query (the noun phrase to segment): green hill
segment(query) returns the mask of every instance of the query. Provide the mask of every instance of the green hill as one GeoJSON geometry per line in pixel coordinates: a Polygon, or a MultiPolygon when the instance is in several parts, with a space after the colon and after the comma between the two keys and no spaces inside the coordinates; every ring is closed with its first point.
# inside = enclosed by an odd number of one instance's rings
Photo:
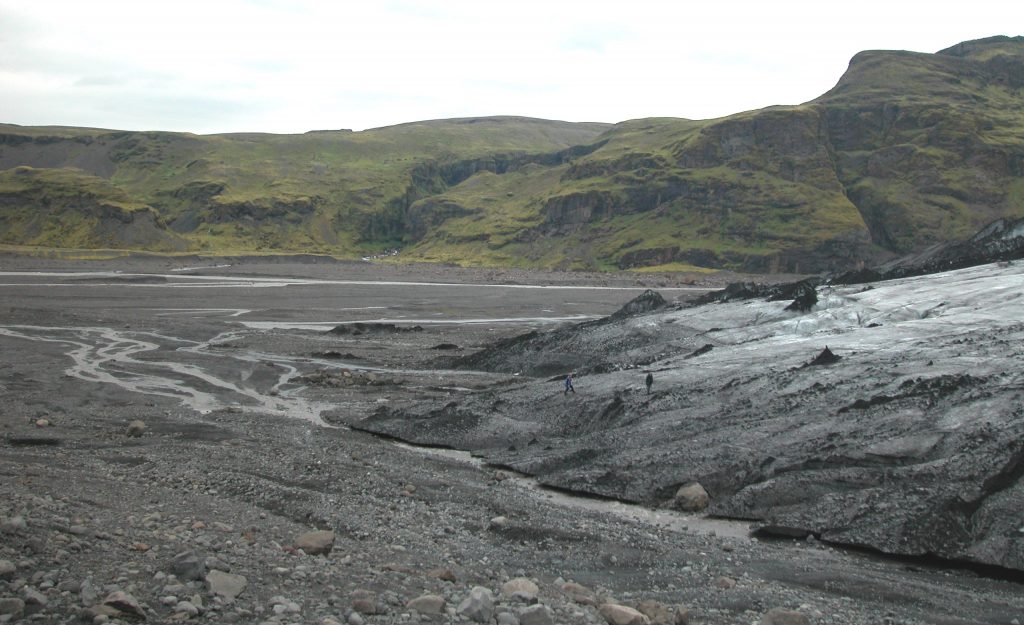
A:
{"type": "MultiPolygon", "coordinates": [[[[55,127],[32,128],[0,124],[0,170],[24,166],[64,173],[52,177],[56,182],[79,176],[85,190],[98,179],[136,205],[150,207],[158,212],[170,238],[183,241],[188,249],[218,253],[302,251],[351,256],[402,245],[405,234],[404,211],[415,200],[447,188],[481,168],[499,170],[513,160],[533,154],[547,154],[591,141],[609,126],[602,124],[577,124],[509,117],[421,122],[359,132],[321,131],[297,135],[241,134],[203,136],[161,132],[126,132],[55,127]]],[[[74,212],[77,206],[56,189],[51,192],[41,182],[32,189],[0,187],[0,205],[4,206],[5,227],[0,242],[68,246],[53,238],[19,235],[32,229],[23,222],[45,220],[44,205],[74,212]]],[[[64,241],[89,242],[94,236],[76,231],[64,241]]],[[[75,230],[87,230],[91,225],[83,222],[75,230]]]]}
{"type": "MultiPolygon", "coordinates": [[[[170,133],[0,126],[0,170],[21,166],[80,172],[54,177],[54,185],[80,179],[83,189],[99,189],[124,205],[155,211],[153,225],[167,236],[149,241],[124,236],[118,246],[215,252],[315,252],[347,257],[401,247],[401,259],[473,264],[595,269],[724,267],[752,271],[809,272],[873,262],[971,233],[998,216],[1024,216],[1024,38],[997,37],[961,44],[935,54],[875,50],[858,54],[836,86],[818,99],[799,106],[773,107],[712,120],[644,119],[609,126],[506,117],[422,122],[359,132],[329,131],[292,135],[243,134],[204,136],[170,133]]],[[[10,171],[0,180],[1,242],[59,246],[83,245],[111,237],[86,234],[99,226],[83,219],[62,240],[40,234],[58,204],[65,214],[76,209],[40,175],[34,191],[16,186],[10,171]]]]}
{"type": "Polygon", "coordinates": [[[628,268],[651,266],[729,267],[755,271],[809,271],[845,267],[919,249],[935,242],[966,236],[998,216],[1024,216],[1024,37],[972,41],[935,54],[868,52],[857,55],[836,87],[818,99],[800,106],[776,107],[705,121],[654,119],[625,122],[608,131],[595,151],[553,168],[525,168],[503,176],[481,174],[444,193],[419,201],[410,211],[415,220],[435,224],[407,253],[421,258],[571,267],[628,268]]]}

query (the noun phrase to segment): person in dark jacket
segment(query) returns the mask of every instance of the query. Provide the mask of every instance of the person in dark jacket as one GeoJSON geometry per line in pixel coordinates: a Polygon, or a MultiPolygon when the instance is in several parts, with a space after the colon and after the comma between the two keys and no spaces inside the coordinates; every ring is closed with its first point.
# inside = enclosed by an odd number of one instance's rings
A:
{"type": "Polygon", "coordinates": [[[648,372],[645,379],[645,383],[647,392],[647,394],[650,394],[651,388],[653,384],[654,379],[653,378],[653,374],[650,372],[648,372]]]}
{"type": "Polygon", "coordinates": [[[564,394],[568,394],[570,391],[575,394],[575,390],[573,384],[573,376],[570,372],[565,379],[564,383],[565,387],[564,394]]]}

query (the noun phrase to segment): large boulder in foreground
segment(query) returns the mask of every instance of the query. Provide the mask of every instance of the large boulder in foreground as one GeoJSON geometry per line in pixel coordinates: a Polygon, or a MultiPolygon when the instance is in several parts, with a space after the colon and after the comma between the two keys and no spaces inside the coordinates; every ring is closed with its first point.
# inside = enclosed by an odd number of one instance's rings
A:
{"type": "Polygon", "coordinates": [[[297,537],[294,545],[296,549],[300,549],[308,555],[325,555],[330,553],[334,546],[335,536],[334,532],[329,530],[319,530],[305,533],[297,537]]]}
{"type": "Polygon", "coordinates": [[[696,482],[690,482],[680,487],[675,494],[672,501],[672,507],[679,510],[687,512],[697,512],[706,509],[710,503],[710,498],[708,493],[700,483],[696,482]]]}
{"type": "Polygon", "coordinates": [[[211,570],[205,578],[209,591],[213,595],[221,597],[224,601],[229,603],[235,600],[245,589],[247,585],[247,578],[243,576],[224,572],[217,570],[211,570]]]}
{"type": "Polygon", "coordinates": [[[605,603],[598,608],[601,615],[609,625],[650,625],[650,620],[647,616],[635,609],[630,607],[612,603],[605,603]]]}

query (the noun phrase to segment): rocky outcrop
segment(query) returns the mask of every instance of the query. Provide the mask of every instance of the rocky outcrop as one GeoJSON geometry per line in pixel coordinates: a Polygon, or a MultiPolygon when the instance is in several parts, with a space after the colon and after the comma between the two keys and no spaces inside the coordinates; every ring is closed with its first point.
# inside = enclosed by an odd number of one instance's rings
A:
{"type": "Polygon", "coordinates": [[[548,200],[543,210],[546,224],[552,231],[562,233],[570,232],[592,223],[608,219],[621,212],[624,203],[614,193],[607,191],[585,191],[556,197],[548,200]]]}
{"type": "Polygon", "coordinates": [[[676,145],[674,155],[679,166],[688,169],[704,169],[726,166],[741,171],[762,171],[787,182],[810,186],[831,193],[841,194],[843,190],[837,178],[829,150],[828,128],[819,109],[809,108],[776,108],[730,117],[705,127],[693,139],[676,145]]]}
{"type": "Polygon", "coordinates": [[[538,236],[565,235],[597,229],[610,220],[637,213],[655,212],[656,218],[671,216],[680,221],[700,223],[708,241],[682,230],[679,244],[654,246],[646,242],[642,233],[614,257],[620,269],[674,263],[762,272],[804,272],[841,267],[879,258],[879,250],[838,176],[831,147],[827,119],[820,107],[773,109],[735,116],[704,125],[685,139],[667,146],[675,160],[638,151],[603,159],[601,150],[571,165],[563,176],[564,182],[586,181],[588,189],[550,195],[541,208],[542,224],[535,228],[538,236]],[[785,224],[805,221],[831,222],[828,236],[789,228],[785,224]],[[734,246],[722,241],[756,242],[766,239],[786,242],[775,250],[763,251],[757,246],[734,246]]]}
{"type": "Polygon", "coordinates": [[[116,170],[116,164],[110,156],[117,142],[108,137],[95,137],[87,135],[72,137],[62,137],[44,134],[40,135],[28,135],[11,132],[0,132],[0,170],[11,169],[21,166],[37,168],[74,168],[98,177],[109,178],[116,170]]]}
{"type": "Polygon", "coordinates": [[[710,292],[695,299],[692,303],[699,305],[715,302],[725,302],[745,300],[760,298],[770,301],[781,301],[794,300],[801,297],[808,297],[808,293],[813,293],[819,282],[817,279],[807,279],[794,282],[771,284],[748,282],[731,283],[723,289],[710,292]]]}
{"type": "MultiPolygon", "coordinates": [[[[676,263],[760,272],[811,273],[880,263],[899,255],[972,232],[992,219],[1016,212],[1011,191],[1022,176],[1024,144],[1014,138],[1022,106],[1008,107],[976,94],[984,89],[1011,89],[1023,65],[1019,38],[976,41],[936,55],[873,51],[857,55],[837,87],[809,105],[765,109],[698,124],[672,126],[678,138],[656,152],[632,146],[626,137],[637,128],[625,126],[622,139],[609,132],[610,147],[574,161],[561,176],[564,187],[554,188],[541,206],[542,225],[533,228],[535,239],[557,236],[604,239],[606,224],[637,213],[652,213],[651,220],[679,230],[679,243],[665,245],[661,230],[642,231],[612,256],[620,269],[676,263]],[[907,91],[921,90],[920,97],[905,98],[907,91]]],[[[1013,102],[1017,96],[1011,90],[1006,101],[1013,102]]]]}
{"type": "MultiPolygon", "coordinates": [[[[562,176],[563,181],[578,180],[597,177],[609,177],[614,176],[624,171],[636,171],[640,174],[661,171],[669,168],[671,164],[668,160],[661,156],[645,153],[635,152],[607,160],[592,159],[574,162],[562,176]]],[[[576,156],[583,156],[586,154],[577,154],[576,156]]]]}
{"type": "Polygon", "coordinates": [[[422,239],[431,231],[449,219],[476,214],[481,210],[464,207],[448,199],[439,199],[427,198],[411,205],[406,213],[405,218],[407,224],[406,235],[414,241],[422,239]]]}
{"type": "Polygon", "coordinates": [[[20,167],[0,173],[3,189],[0,193],[0,242],[54,247],[87,248],[146,249],[156,251],[182,251],[188,246],[179,236],[168,229],[156,210],[148,206],[140,206],[125,194],[101,179],[73,170],[44,170],[27,167],[20,167]]]}
{"type": "Polygon", "coordinates": [[[503,174],[515,171],[527,165],[534,164],[552,167],[589,154],[603,145],[605,141],[598,141],[591,144],[573,146],[556,152],[535,154],[521,153],[502,153],[470,159],[447,161],[429,160],[413,167],[409,173],[409,182],[403,194],[388,201],[386,210],[380,213],[363,216],[360,228],[363,237],[367,239],[397,237],[416,242],[448,219],[480,212],[478,208],[461,206],[447,199],[430,198],[460,184],[479,172],[503,174]]]}
{"type": "Polygon", "coordinates": [[[224,223],[243,223],[250,222],[260,224],[299,224],[313,214],[323,198],[312,197],[276,198],[272,197],[246,201],[219,201],[208,205],[209,215],[204,221],[211,224],[224,223]]]}
{"type": "Polygon", "coordinates": [[[667,303],[660,293],[648,289],[641,294],[624,305],[609,317],[610,320],[618,320],[633,316],[652,312],[664,307],[667,303]]]}
{"type": "Polygon", "coordinates": [[[620,255],[616,265],[621,269],[631,269],[676,263],[701,267],[733,267],[744,272],[774,274],[781,273],[798,274],[840,270],[850,267],[864,266],[870,259],[881,260],[893,256],[873,247],[867,233],[855,231],[845,236],[808,248],[789,250],[766,254],[755,254],[731,251],[681,247],[677,245],[666,247],[645,248],[627,252],[620,255]]]}
{"type": "MultiPolygon", "coordinates": [[[[852,202],[857,205],[876,243],[896,253],[906,253],[943,240],[966,236],[995,218],[1006,215],[1012,201],[1006,190],[1021,176],[1024,148],[1019,142],[994,139],[1004,129],[1015,128],[1017,122],[992,101],[977,97],[978,91],[1012,89],[1013,76],[1024,73],[1024,41],[1019,38],[993,38],[960,44],[934,55],[874,51],[857,54],[836,87],[814,102],[824,106],[837,172],[852,202]],[[927,93],[911,99],[899,98],[906,90],[893,82],[892,75],[903,75],[905,85],[927,86],[927,93]],[[941,219],[944,225],[938,229],[934,222],[941,219]]],[[[1021,105],[1009,107],[1018,113],[1021,105]]]]}
{"type": "Polygon", "coordinates": [[[910,276],[921,275],[997,262],[1008,262],[1024,258],[1024,218],[996,220],[968,239],[931,246],[919,253],[898,259],[874,268],[843,272],[829,280],[834,284],[855,284],[910,276]]]}
{"type": "MultiPolygon", "coordinates": [[[[447,364],[459,369],[472,369],[522,374],[539,377],[555,375],[560,380],[567,372],[574,371],[582,373],[612,370],[649,363],[663,347],[656,325],[648,323],[650,313],[665,308],[668,304],[659,293],[648,290],[608,317],[546,332],[531,332],[496,343],[473,354],[451,360],[447,364]]],[[[693,349],[700,347],[694,339],[693,349]]]]}

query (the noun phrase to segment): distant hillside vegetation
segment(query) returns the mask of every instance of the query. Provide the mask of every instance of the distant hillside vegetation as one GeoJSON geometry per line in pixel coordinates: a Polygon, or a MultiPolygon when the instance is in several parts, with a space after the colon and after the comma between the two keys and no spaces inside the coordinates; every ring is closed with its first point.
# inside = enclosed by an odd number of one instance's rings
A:
{"type": "Polygon", "coordinates": [[[168,230],[156,210],[138,202],[103,178],[89,175],[75,169],[37,169],[22,166],[0,172],[0,243],[59,248],[94,249],[98,248],[139,249],[160,252],[172,252],[186,250],[189,245],[181,237],[168,230]]]}
{"type": "MultiPolygon", "coordinates": [[[[30,128],[0,124],[0,171],[27,166],[53,175],[33,174],[34,186],[0,184],[3,231],[0,242],[64,247],[102,238],[105,246],[166,250],[166,246],[153,247],[142,241],[115,241],[88,233],[91,222],[76,223],[64,240],[36,233],[53,212],[72,213],[80,208],[80,198],[66,192],[68,181],[78,177],[85,195],[118,194],[118,201],[157,212],[166,240],[180,241],[188,250],[218,253],[259,252],[314,252],[352,257],[406,244],[406,210],[414,201],[450,188],[482,168],[501,172],[520,159],[551,159],[551,154],[593,141],[608,124],[578,124],[522,118],[504,117],[421,122],[365,131],[318,131],[299,135],[237,134],[204,136],[163,132],[128,132],[56,127],[30,128]]],[[[19,180],[18,175],[6,175],[5,181],[19,180]]]]}
{"type": "Polygon", "coordinates": [[[400,247],[404,260],[572,269],[670,269],[727,268],[750,271],[812,272],[853,267],[966,236],[999,216],[1024,217],[1024,37],[998,37],[963,43],[935,54],[885,51],[860,52],[833,90],[800,106],[772,107],[713,120],[643,119],[608,126],[508,117],[429,121],[358,132],[321,131],[298,135],[239,134],[204,136],[170,133],[0,126],[0,170],[9,170],[0,177],[0,243],[62,247],[122,247],[161,251],[246,252],[313,252],[349,257],[400,247]],[[72,220],[70,214],[96,212],[85,199],[144,213],[153,232],[114,237],[115,224],[94,217],[72,220]],[[81,184],[81,197],[66,192],[81,184]]]}

